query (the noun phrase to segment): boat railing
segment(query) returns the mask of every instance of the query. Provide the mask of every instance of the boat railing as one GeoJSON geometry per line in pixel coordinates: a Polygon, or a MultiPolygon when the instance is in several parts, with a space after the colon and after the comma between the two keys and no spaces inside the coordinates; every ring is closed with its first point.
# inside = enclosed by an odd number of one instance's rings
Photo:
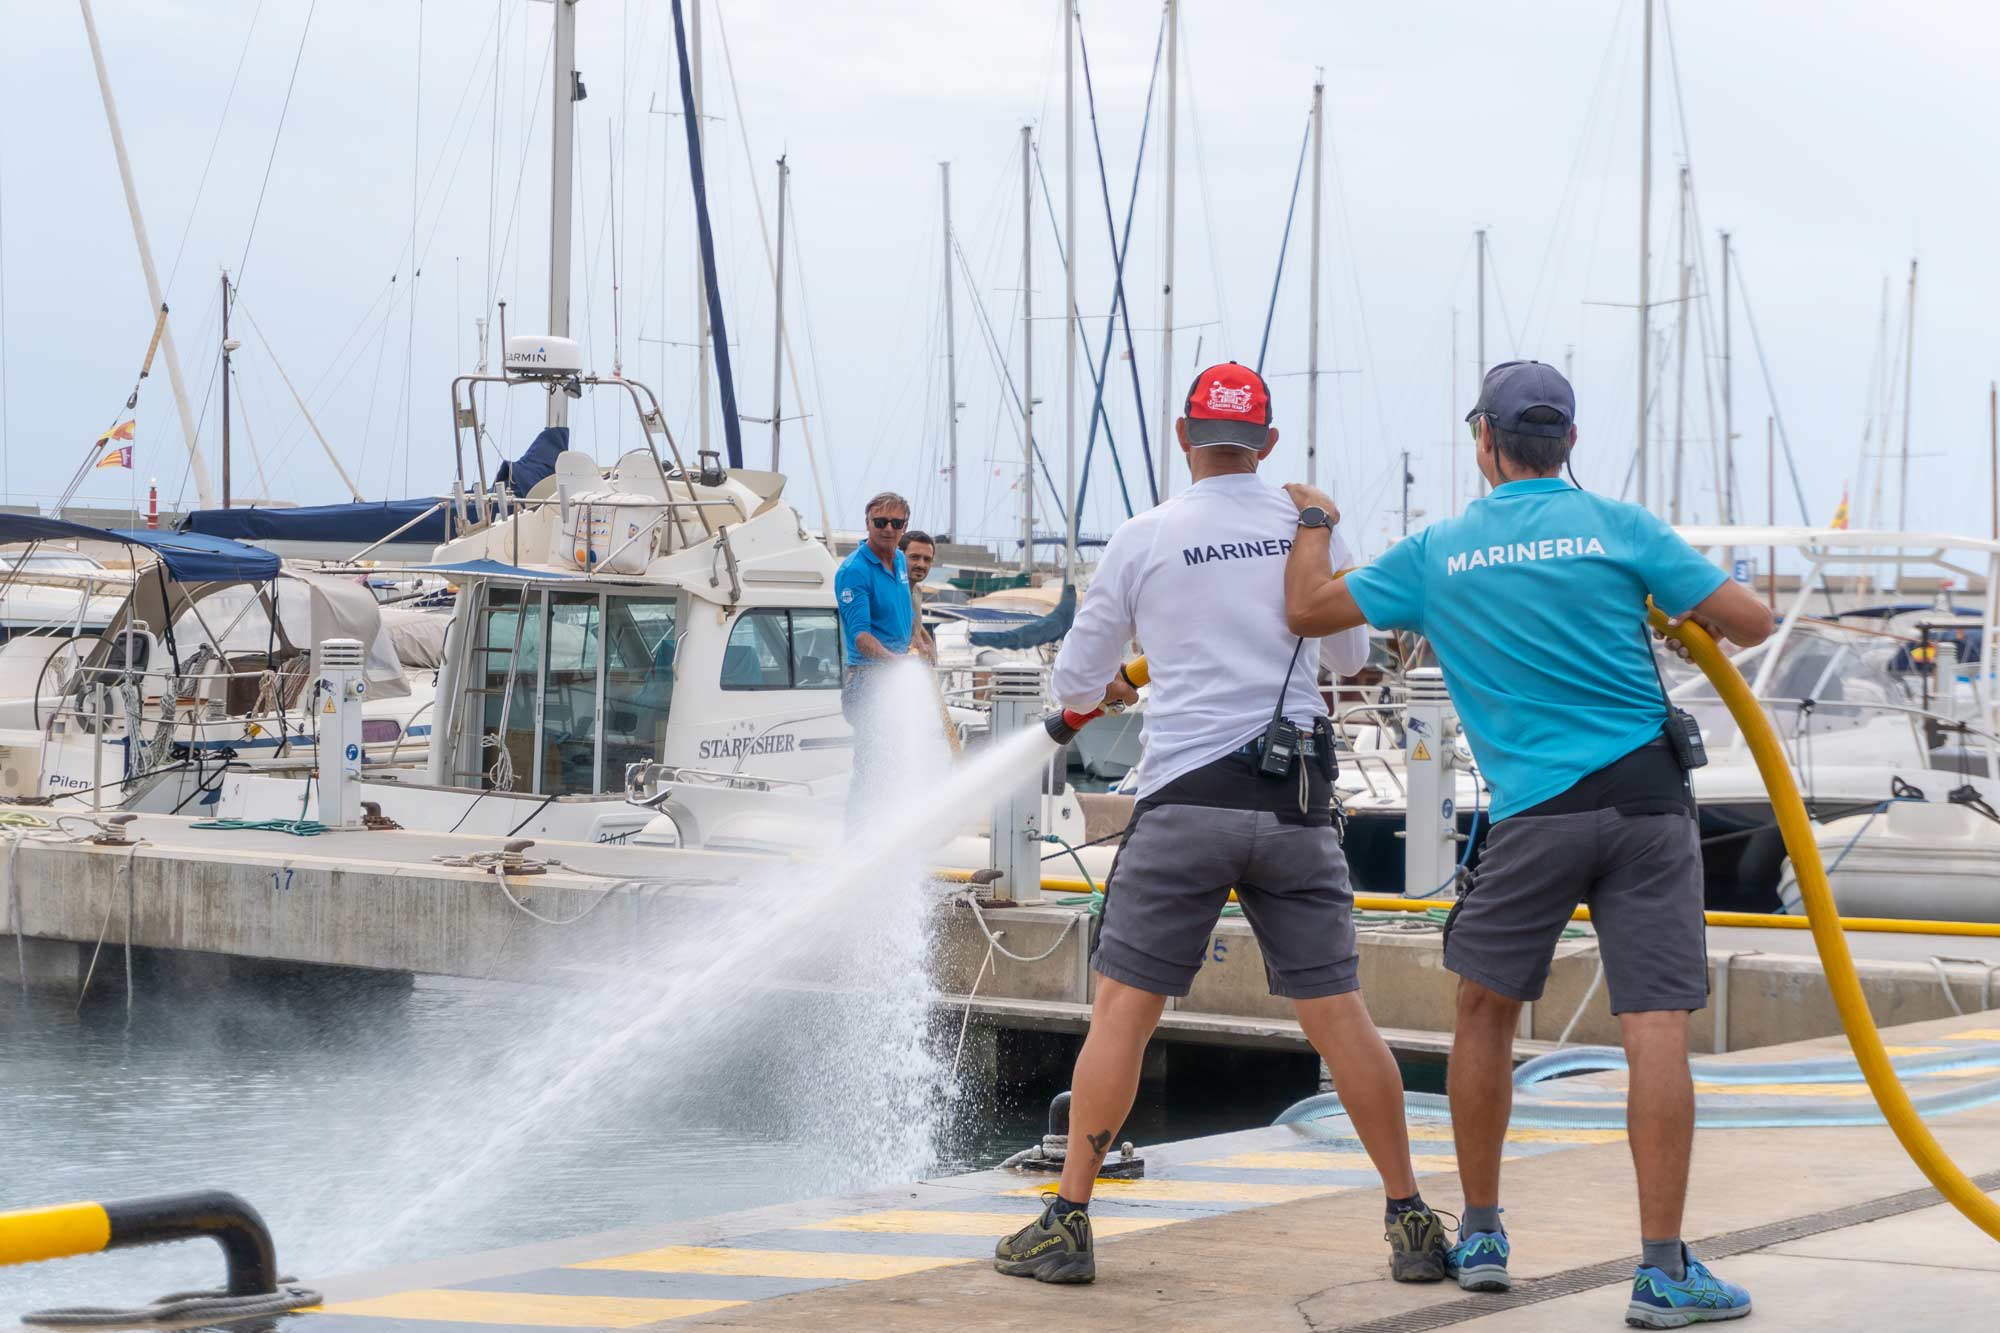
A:
{"type": "Polygon", "coordinates": [[[696,768],[651,761],[643,761],[628,765],[625,774],[627,803],[655,810],[670,796],[675,785],[696,786],[748,792],[788,791],[810,796],[813,791],[811,784],[795,780],[696,768]]]}
{"type": "MultiPolygon", "coordinates": [[[[295,743],[317,744],[316,712],[317,686],[310,678],[310,659],[302,654],[279,666],[232,667],[200,654],[179,670],[148,668],[130,670],[121,665],[78,665],[59,680],[54,705],[44,710],[37,699],[36,716],[42,732],[44,766],[52,743],[69,733],[122,742],[127,752],[119,782],[139,778],[163,766],[176,747],[223,748],[233,744],[274,744],[280,752],[295,743]]],[[[391,721],[397,728],[391,762],[411,743],[405,721],[369,718],[371,722],[391,721]]],[[[384,743],[368,740],[364,722],[364,745],[384,743]]],[[[431,707],[427,701],[415,716],[431,707]]]]}

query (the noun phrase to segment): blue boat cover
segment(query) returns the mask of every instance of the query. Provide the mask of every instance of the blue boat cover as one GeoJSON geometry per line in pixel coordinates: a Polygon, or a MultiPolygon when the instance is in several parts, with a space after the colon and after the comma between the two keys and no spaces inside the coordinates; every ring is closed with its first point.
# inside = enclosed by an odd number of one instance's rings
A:
{"type": "MultiPolygon", "coordinates": [[[[183,521],[184,532],[248,541],[307,541],[353,543],[358,547],[382,539],[440,504],[440,497],[419,497],[410,499],[287,508],[242,508],[194,510],[183,521]]],[[[448,540],[446,508],[437,508],[399,537],[399,541],[437,544],[448,540]]]]}
{"type": "Polygon", "coordinates": [[[565,426],[550,426],[544,428],[535,438],[525,453],[517,460],[501,462],[495,475],[495,484],[506,484],[516,497],[525,497],[535,485],[554,473],[557,456],[569,448],[569,428],[565,426]]]}
{"type": "Polygon", "coordinates": [[[275,554],[227,540],[196,534],[147,529],[127,530],[105,530],[64,520],[24,514],[0,513],[0,544],[46,540],[114,541],[151,550],[158,556],[173,579],[180,582],[255,582],[277,577],[281,563],[275,554]]]}
{"type": "Polygon", "coordinates": [[[968,639],[976,646],[1006,649],[1022,649],[1056,641],[1066,633],[1074,619],[1077,602],[1075,584],[1065,584],[1055,608],[1043,617],[1010,629],[976,630],[969,632],[968,639]]]}

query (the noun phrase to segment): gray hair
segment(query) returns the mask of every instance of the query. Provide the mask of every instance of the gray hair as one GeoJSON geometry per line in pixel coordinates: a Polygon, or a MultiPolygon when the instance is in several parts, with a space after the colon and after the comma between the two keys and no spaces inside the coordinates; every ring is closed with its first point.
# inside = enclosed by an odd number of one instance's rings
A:
{"type": "Polygon", "coordinates": [[[896,492],[885,491],[877,494],[868,501],[864,509],[864,516],[871,516],[879,509],[900,509],[906,516],[912,511],[909,502],[896,492]]]}

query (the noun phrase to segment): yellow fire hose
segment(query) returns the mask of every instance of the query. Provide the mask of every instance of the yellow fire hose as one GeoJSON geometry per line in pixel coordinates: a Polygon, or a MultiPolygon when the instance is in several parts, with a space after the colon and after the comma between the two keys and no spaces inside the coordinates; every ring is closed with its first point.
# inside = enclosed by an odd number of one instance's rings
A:
{"type": "Polygon", "coordinates": [[[1805,807],[1776,734],[1741,675],[1704,630],[1690,621],[1672,627],[1656,608],[1651,613],[1653,627],[1680,642],[1711,682],[1742,732],[1766,786],[1797,881],[1826,978],[1853,1054],[1887,1123],[1923,1174],[1963,1215],[2000,1241],[2000,1205],[1981,1191],[1949,1157],[1916,1112],[1891,1063],[1862,992],[1805,807]]]}

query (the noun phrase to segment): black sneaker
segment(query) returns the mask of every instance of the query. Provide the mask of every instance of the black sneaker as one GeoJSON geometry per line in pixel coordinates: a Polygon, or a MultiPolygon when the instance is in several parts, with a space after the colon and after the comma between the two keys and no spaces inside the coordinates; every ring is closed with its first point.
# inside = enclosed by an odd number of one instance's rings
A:
{"type": "Polygon", "coordinates": [[[1439,1282],[1446,1276],[1449,1247],[1448,1233],[1443,1222],[1428,1206],[1420,1206],[1400,1214],[1387,1225],[1385,1236],[1391,1246],[1391,1276],[1397,1282],[1439,1282]]]}
{"type": "Polygon", "coordinates": [[[1093,1282],[1095,1272],[1092,1232],[1088,1213],[1078,1209],[1059,1217],[1055,1214],[1056,1200],[1052,1194],[1040,1217],[996,1245],[995,1267],[1002,1275],[1030,1277],[1045,1283],[1076,1284],[1093,1282]]]}

